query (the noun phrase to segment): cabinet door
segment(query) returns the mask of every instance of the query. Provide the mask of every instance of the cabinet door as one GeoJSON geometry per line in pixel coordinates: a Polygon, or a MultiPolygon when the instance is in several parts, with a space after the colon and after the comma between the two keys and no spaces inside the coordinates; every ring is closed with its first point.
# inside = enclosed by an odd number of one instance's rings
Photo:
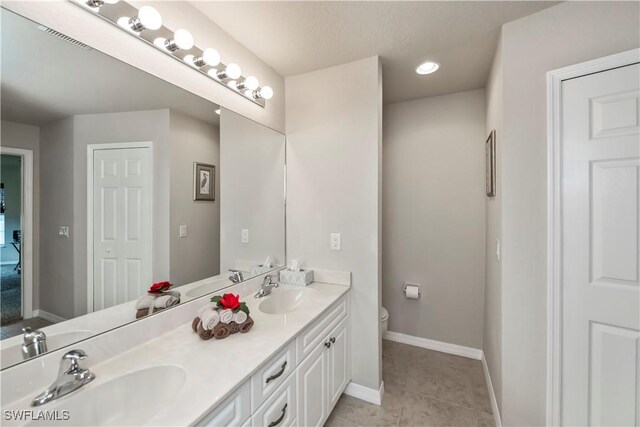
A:
{"type": "Polygon", "coordinates": [[[328,374],[328,403],[329,401],[328,414],[332,410],[349,382],[349,362],[348,353],[349,349],[347,319],[344,319],[329,335],[328,341],[332,344],[328,352],[328,363],[329,367],[328,374]]]}
{"type": "Polygon", "coordinates": [[[298,407],[299,425],[307,427],[316,426],[322,426],[328,414],[327,410],[328,388],[327,390],[328,367],[328,359],[329,349],[322,343],[317,345],[305,360],[298,366],[298,390],[299,394],[298,403],[298,407]]]}
{"type": "Polygon", "coordinates": [[[197,426],[206,427],[238,426],[243,424],[246,420],[250,420],[251,410],[251,383],[248,381],[239,388],[239,389],[196,424],[197,426]]]}

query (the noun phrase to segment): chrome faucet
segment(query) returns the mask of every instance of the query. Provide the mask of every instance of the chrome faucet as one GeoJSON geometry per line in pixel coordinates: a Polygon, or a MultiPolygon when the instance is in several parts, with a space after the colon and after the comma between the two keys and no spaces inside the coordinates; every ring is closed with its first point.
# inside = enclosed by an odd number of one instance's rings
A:
{"type": "Polygon", "coordinates": [[[33,330],[29,327],[26,327],[21,330],[24,332],[22,350],[23,359],[25,360],[30,358],[47,352],[46,334],[39,330],[33,330]]]}
{"type": "Polygon", "coordinates": [[[270,275],[266,275],[261,286],[261,289],[255,294],[254,298],[261,298],[269,295],[272,293],[272,289],[279,287],[278,283],[274,281],[274,276],[270,275]]]}
{"type": "Polygon", "coordinates": [[[66,395],[91,382],[96,376],[87,369],[80,368],[79,361],[85,359],[87,356],[85,352],[81,350],[72,350],[63,355],[57,379],[53,384],[40,394],[33,399],[32,406],[36,407],[66,395]]]}
{"type": "Polygon", "coordinates": [[[239,270],[233,269],[229,269],[229,272],[233,273],[232,274],[229,278],[234,284],[240,283],[244,280],[242,272],[239,270]]]}

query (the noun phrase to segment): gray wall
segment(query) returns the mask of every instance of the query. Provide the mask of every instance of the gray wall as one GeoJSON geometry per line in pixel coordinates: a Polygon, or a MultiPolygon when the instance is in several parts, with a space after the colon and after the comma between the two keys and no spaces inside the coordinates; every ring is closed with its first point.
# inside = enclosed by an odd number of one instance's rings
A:
{"type": "Polygon", "coordinates": [[[4,198],[6,208],[4,214],[4,238],[5,246],[1,248],[0,261],[4,264],[16,265],[19,259],[18,253],[10,243],[13,241],[13,230],[21,230],[22,200],[22,160],[20,156],[2,154],[0,164],[0,180],[4,185],[4,198]]]}
{"type": "Polygon", "coordinates": [[[171,154],[169,124],[169,109],[142,111],[106,114],[91,114],[74,116],[74,206],[75,224],[73,236],[75,244],[74,252],[75,266],[75,316],[86,314],[87,296],[87,145],[92,144],[127,142],[153,142],[153,254],[153,281],[167,280],[170,276],[170,219],[170,158],[171,154]]]}
{"type": "MultiPolygon", "coordinates": [[[[77,243],[74,239],[74,170],[73,166],[74,152],[73,141],[74,119],[70,117],[42,126],[40,135],[41,159],[40,169],[41,183],[41,192],[40,205],[46,211],[40,217],[40,251],[42,255],[40,263],[40,276],[42,280],[40,288],[40,305],[36,307],[63,318],[75,318],[74,305],[75,298],[74,289],[74,250],[77,243]],[[58,236],[58,226],[70,227],[70,239],[58,236]]],[[[86,253],[86,242],[83,249],[86,253]]],[[[85,259],[83,265],[87,265],[85,259]]],[[[86,276],[84,282],[86,288],[86,276]]]]}
{"type": "Polygon", "coordinates": [[[510,425],[545,425],[546,385],[546,260],[547,170],[546,73],[554,69],[638,47],[640,43],[640,4],[636,2],[566,2],[528,17],[507,24],[503,27],[502,50],[504,105],[504,131],[501,140],[503,145],[502,210],[503,232],[502,295],[502,408],[504,423],[510,425]]]}
{"type": "Polygon", "coordinates": [[[485,173],[484,158],[485,122],[485,97],[483,89],[387,105],[384,113],[383,222],[383,304],[389,311],[389,330],[396,332],[476,348],[482,348],[483,303],[485,266],[485,173]],[[405,281],[422,283],[422,296],[418,301],[405,298],[402,285],[405,281]]]}
{"type": "Polygon", "coordinates": [[[381,118],[381,70],[378,56],[285,79],[286,80],[287,190],[287,255],[289,259],[300,257],[306,266],[324,269],[352,272],[351,306],[352,346],[352,375],[354,383],[378,390],[381,380],[381,360],[379,322],[380,291],[379,282],[379,233],[381,118]],[[342,233],[342,251],[330,250],[330,236],[332,232],[342,233]]]}
{"type": "Polygon", "coordinates": [[[502,240],[502,169],[503,125],[502,121],[503,113],[502,66],[502,43],[500,39],[494,58],[493,64],[486,88],[486,124],[485,135],[488,136],[491,130],[496,130],[496,196],[492,198],[485,198],[486,228],[486,251],[483,346],[485,357],[490,374],[498,406],[501,407],[502,397],[501,355],[502,349],[502,303],[501,262],[496,255],[497,245],[496,240],[502,240]]]}
{"type": "Polygon", "coordinates": [[[285,226],[284,217],[284,184],[285,138],[282,134],[223,108],[220,125],[221,132],[220,165],[221,192],[219,197],[222,201],[220,242],[221,248],[221,271],[235,268],[235,260],[241,260],[260,263],[270,256],[272,264],[285,265],[284,245],[285,226]],[[249,229],[249,244],[241,243],[241,229],[249,229]]]}
{"type": "Polygon", "coordinates": [[[39,282],[40,274],[39,270],[40,256],[40,244],[39,240],[40,226],[40,172],[39,168],[40,162],[40,127],[5,121],[1,121],[0,126],[0,144],[5,147],[21,148],[33,151],[33,163],[34,173],[33,182],[34,186],[33,203],[33,252],[33,309],[38,308],[39,302],[39,282]]]}
{"type": "Polygon", "coordinates": [[[170,218],[170,270],[171,282],[178,286],[216,275],[220,272],[220,160],[220,141],[219,128],[191,117],[180,112],[172,110],[170,114],[171,170],[170,199],[171,203],[170,218]],[[213,202],[193,200],[194,172],[194,162],[212,164],[216,166],[215,193],[217,199],[213,202]],[[187,225],[188,235],[185,239],[179,237],[179,225],[187,225]]]}

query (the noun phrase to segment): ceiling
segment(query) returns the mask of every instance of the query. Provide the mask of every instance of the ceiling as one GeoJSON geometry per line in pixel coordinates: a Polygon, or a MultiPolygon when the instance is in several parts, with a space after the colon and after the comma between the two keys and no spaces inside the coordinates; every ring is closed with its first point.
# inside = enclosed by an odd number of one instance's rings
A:
{"type": "Polygon", "coordinates": [[[381,55],[383,67],[383,87],[385,104],[485,87],[501,25],[559,3],[548,1],[288,1],[197,1],[192,4],[284,77],[342,64],[375,55],[381,55]],[[415,67],[425,60],[436,60],[442,64],[441,70],[434,74],[421,76],[415,74],[415,67]]]}
{"type": "Polygon", "coordinates": [[[170,108],[215,125],[219,123],[219,116],[215,113],[216,105],[204,99],[102,53],[73,45],[38,29],[38,25],[4,9],[0,9],[2,47],[1,45],[1,116],[3,120],[40,126],[50,122],[74,115],[150,110],[170,108]]]}

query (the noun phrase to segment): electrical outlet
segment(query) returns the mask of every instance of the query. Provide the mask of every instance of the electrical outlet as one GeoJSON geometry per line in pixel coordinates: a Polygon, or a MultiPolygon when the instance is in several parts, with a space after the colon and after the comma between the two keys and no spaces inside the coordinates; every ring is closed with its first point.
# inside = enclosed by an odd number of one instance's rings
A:
{"type": "Polygon", "coordinates": [[[341,234],[339,233],[331,233],[330,238],[330,242],[331,250],[340,251],[341,249],[341,234]]]}
{"type": "Polygon", "coordinates": [[[249,230],[247,229],[242,229],[241,232],[241,243],[245,244],[249,243],[249,230]]]}
{"type": "Polygon", "coordinates": [[[182,238],[186,238],[188,235],[187,229],[187,225],[180,225],[179,228],[179,237],[182,238]]]}

